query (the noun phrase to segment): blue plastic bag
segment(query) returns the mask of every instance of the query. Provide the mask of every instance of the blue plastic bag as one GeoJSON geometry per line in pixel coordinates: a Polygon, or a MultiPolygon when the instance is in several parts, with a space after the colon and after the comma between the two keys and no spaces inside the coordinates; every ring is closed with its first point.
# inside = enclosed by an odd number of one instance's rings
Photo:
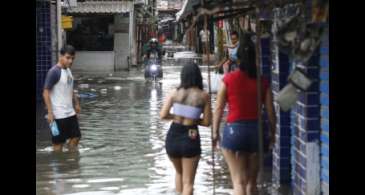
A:
{"type": "Polygon", "coordinates": [[[57,125],[55,121],[54,120],[51,124],[50,122],[50,127],[52,135],[54,136],[58,136],[59,134],[59,130],[57,125]]]}

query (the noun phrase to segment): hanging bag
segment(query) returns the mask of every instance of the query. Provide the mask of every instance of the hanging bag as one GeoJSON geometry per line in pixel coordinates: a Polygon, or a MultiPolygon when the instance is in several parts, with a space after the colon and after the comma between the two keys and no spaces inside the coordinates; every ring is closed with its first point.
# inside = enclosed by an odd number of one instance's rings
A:
{"type": "Polygon", "coordinates": [[[217,93],[219,89],[220,85],[220,81],[221,82],[223,78],[223,74],[219,74],[218,71],[216,71],[212,74],[211,79],[211,92],[213,93],[217,93]]]}

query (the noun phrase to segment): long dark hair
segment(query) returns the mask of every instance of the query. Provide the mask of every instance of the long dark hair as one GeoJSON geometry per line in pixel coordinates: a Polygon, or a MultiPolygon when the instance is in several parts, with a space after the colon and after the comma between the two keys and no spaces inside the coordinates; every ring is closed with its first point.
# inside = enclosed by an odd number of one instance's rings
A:
{"type": "Polygon", "coordinates": [[[255,46],[251,38],[252,37],[251,33],[243,32],[241,30],[240,41],[240,42],[237,55],[240,61],[239,67],[241,71],[243,71],[247,73],[250,78],[256,78],[256,55],[255,46]]]}
{"type": "Polygon", "coordinates": [[[182,88],[187,89],[193,87],[197,87],[202,90],[203,90],[203,81],[201,71],[198,65],[194,63],[190,63],[183,66],[180,77],[181,81],[180,86],[177,88],[180,89],[182,88]]]}

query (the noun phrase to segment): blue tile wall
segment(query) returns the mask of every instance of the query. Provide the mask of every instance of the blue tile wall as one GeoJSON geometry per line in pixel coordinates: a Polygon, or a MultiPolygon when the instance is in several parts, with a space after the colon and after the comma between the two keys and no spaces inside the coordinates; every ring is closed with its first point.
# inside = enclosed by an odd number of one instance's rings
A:
{"type": "Polygon", "coordinates": [[[271,73],[271,51],[270,46],[271,38],[269,37],[267,38],[261,39],[261,62],[262,60],[261,67],[262,75],[270,79],[271,73]]]}
{"type": "Polygon", "coordinates": [[[322,39],[320,50],[320,88],[321,118],[321,129],[320,134],[321,152],[321,159],[320,157],[321,163],[321,190],[324,195],[327,195],[329,190],[328,188],[329,184],[329,141],[330,143],[329,134],[330,129],[329,126],[329,96],[330,98],[329,91],[329,48],[328,31],[327,27],[322,39]]]}
{"type": "Polygon", "coordinates": [[[37,101],[42,100],[42,89],[44,84],[44,80],[48,70],[51,66],[51,32],[50,25],[51,27],[50,20],[50,2],[45,1],[41,2],[37,1],[36,4],[36,18],[37,22],[36,37],[36,97],[37,101]]]}
{"type": "MultiPolygon", "coordinates": [[[[271,37],[267,38],[261,39],[261,62],[262,60],[261,67],[261,71],[263,76],[270,81],[271,81],[271,53],[270,49],[271,37]]],[[[268,152],[269,134],[269,123],[267,115],[267,114],[264,110],[263,115],[264,133],[265,139],[264,137],[265,148],[265,152],[268,152]]],[[[266,167],[271,167],[273,158],[271,153],[266,153],[264,161],[266,167]]]]}
{"type": "Polygon", "coordinates": [[[301,92],[294,109],[292,109],[291,116],[291,122],[292,134],[291,141],[292,145],[291,152],[291,163],[296,166],[291,168],[292,182],[293,189],[299,189],[296,191],[294,190],[294,195],[299,194],[305,194],[307,187],[305,184],[308,179],[306,175],[307,165],[307,153],[306,149],[307,143],[314,142],[320,140],[321,115],[320,96],[320,87],[321,83],[320,78],[320,49],[318,48],[308,62],[304,69],[308,76],[313,82],[309,89],[305,92],[301,92]]]}
{"type": "Polygon", "coordinates": [[[305,194],[308,186],[304,185],[308,179],[305,174],[308,165],[306,158],[307,158],[306,143],[319,141],[320,145],[321,173],[320,172],[321,183],[327,185],[322,185],[321,184],[322,192],[328,192],[328,188],[323,190],[323,186],[328,187],[328,178],[329,174],[328,170],[329,160],[329,83],[328,36],[328,32],[326,32],[323,38],[320,46],[310,60],[305,68],[305,71],[310,78],[314,81],[308,91],[300,94],[296,105],[292,108],[291,115],[291,121],[292,135],[290,143],[291,143],[291,159],[290,161],[292,165],[291,170],[291,183],[294,195],[301,194],[305,194]]]}
{"type": "Polygon", "coordinates": [[[318,93],[300,93],[299,96],[298,101],[303,104],[308,105],[318,105],[319,103],[319,98],[318,93]]]}
{"type": "MultiPolygon", "coordinates": [[[[276,112],[277,118],[277,128],[276,135],[277,141],[274,148],[273,153],[273,182],[277,184],[289,184],[291,180],[290,172],[291,168],[290,158],[291,154],[291,147],[290,138],[291,134],[290,121],[290,112],[285,112],[281,111],[279,106],[275,103],[276,112]]],[[[278,55],[278,61],[274,61],[271,63],[279,63],[274,65],[279,68],[279,73],[272,72],[271,76],[272,86],[273,93],[276,94],[288,83],[287,79],[289,74],[289,68],[290,64],[289,61],[289,57],[285,54],[277,50],[271,50],[273,51],[272,55],[278,55]]]]}

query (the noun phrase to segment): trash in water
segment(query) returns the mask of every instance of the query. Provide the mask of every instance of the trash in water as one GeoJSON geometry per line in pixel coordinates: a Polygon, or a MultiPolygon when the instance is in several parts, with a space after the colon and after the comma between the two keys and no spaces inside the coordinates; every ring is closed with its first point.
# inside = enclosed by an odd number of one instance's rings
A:
{"type": "Polygon", "coordinates": [[[97,95],[93,93],[84,93],[77,95],[81,98],[93,98],[97,97],[97,95]]]}
{"type": "Polygon", "coordinates": [[[109,77],[105,79],[114,81],[119,80],[119,81],[124,79],[120,77],[109,77]]]}
{"type": "Polygon", "coordinates": [[[80,83],[79,88],[89,88],[89,84],[81,84],[80,83]]]}
{"type": "Polygon", "coordinates": [[[43,149],[39,149],[36,151],[43,152],[52,152],[53,151],[53,147],[51,146],[49,146],[43,149]]]}
{"type": "Polygon", "coordinates": [[[122,88],[119,86],[114,86],[114,90],[120,90],[122,88]]]}
{"type": "Polygon", "coordinates": [[[92,92],[96,92],[96,90],[95,89],[91,89],[92,92]]]}
{"type": "Polygon", "coordinates": [[[99,91],[103,94],[106,94],[107,93],[107,89],[102,89],[99,91]]]}

